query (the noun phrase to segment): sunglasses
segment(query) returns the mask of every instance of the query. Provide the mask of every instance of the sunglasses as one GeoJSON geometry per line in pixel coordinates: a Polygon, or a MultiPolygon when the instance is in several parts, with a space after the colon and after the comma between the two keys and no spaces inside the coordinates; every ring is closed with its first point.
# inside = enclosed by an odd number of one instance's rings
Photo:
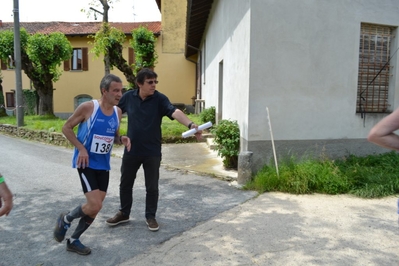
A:
{"type": "Polygon", "coordinates": [[[158,84],[158,81],[157,80],[153,81],[155,80],[146,81],[148,80],[144,81],[151,85],[154,84],[152,83],[158,84]]]}

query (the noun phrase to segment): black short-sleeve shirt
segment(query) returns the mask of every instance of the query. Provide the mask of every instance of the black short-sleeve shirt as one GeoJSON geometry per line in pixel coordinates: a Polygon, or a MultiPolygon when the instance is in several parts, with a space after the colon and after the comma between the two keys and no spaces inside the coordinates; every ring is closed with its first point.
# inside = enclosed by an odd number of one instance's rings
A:
{"type": "Polygon", "coordinates": [[[162,134],[161,129],[162,117],[167,116],[173,121],[172,115],[176,109],[165,95],[157,91],[152,95],[143,100],[139,97],[139,89],[135,89],[126,92],[120,100],[118,105],[121,109],[122,113],[126,113],[128,118],[128,127],[127,134],[131,141],[131,149],[129,154],[135,156],[161,156],[161,144],[162,134]]]}

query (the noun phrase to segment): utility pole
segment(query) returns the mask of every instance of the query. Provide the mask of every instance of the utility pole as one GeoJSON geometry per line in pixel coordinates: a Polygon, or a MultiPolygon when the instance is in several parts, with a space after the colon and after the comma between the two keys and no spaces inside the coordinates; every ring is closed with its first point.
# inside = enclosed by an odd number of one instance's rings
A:
{"type": "Polygon", "coordinates": [[[22,85],[21,62],[21,54],[20,35],[19,12],[19,0],[14,0],[14,7],[13,11],[14,17],[14,52],[15,66],[16,88],[16,105],[17,127],[20,127],[24,125],[24,113],[23,100],[22,85]]]}

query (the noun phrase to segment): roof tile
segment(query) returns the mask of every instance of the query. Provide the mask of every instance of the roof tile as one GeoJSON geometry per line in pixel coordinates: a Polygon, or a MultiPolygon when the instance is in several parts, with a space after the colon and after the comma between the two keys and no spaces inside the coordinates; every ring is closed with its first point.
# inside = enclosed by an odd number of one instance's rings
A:
{"type": "MultiPolygon", "coordinates": [[[[74,35],[87,35],[94,34],[100,29],[102,22],[20,22],[20,28],[24,28],[31,34],[37,33],[48,34],[54,32],[61,32],[67,36],[74,35]]],[[[141,26],[145,26],[156,35],[159,35],[161,30],[161,22],[157,21],[153,22],[110,22],[111,27],[114,27],[123,31],[127,35],[131,35],[132,31],[137,28],[141,26]]],[[[0,31],[7,30],[11,30],[15,27],[13,22],[0,22],[0,31]]]]}

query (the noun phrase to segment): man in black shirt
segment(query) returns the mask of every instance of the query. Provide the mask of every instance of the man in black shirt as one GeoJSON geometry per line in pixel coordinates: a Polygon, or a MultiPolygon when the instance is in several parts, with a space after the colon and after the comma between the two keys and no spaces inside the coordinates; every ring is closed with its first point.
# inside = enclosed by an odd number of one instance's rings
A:
{"type": "MultiPolygon", "coordinates": [[[[190,129],[194,128],[199,129],[182,111],[174,107],[166,96],[156,90],[157,78],[157,74],[150,69],[144,68],[137,74],[136,81],[138,89],[131,90],[125,93],[120,100],[118,105],[121,109],[123,113],[127,112],[128,122],[128,129],[127,134],[131,141],[131,151],[125,149],[122,161],[121,171],[120,192],[120,209],[114,217],[107,219],[106,224],[113,226],[123,223],[128,222],[133,200],[133,187],[137,172],[141,165],[143,166],[145,179],[146,193],[146,202],[145,217],[149,230],[154,231],[158,230],[159,226],[155,218],[158,204],[159,192],[159,171],[161,160],[161,125],[163,116],[168,116],[171,120],[175,119],[180,123],[186,126],[190,129]]],[[[198,141],[202,136],[202,131],[198,131],[195,135],[198,141]]]]}

